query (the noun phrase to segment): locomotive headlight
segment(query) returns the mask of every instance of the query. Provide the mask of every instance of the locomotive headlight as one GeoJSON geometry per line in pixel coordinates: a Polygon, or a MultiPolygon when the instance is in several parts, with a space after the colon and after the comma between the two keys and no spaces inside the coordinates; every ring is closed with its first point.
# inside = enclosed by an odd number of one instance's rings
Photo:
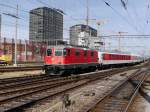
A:
{"type": "Polygon", "coordinates": [[[51,58],[51,61],[54,62],[54,58],[51,58]]]}

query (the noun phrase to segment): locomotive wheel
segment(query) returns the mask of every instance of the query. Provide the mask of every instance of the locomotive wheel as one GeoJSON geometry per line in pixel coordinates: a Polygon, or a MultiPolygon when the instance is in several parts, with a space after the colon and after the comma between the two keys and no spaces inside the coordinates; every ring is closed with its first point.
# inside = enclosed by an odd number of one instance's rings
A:
{"type": "Polygon", "coordinates": [[[48,75],[50,75],[50,71],[49,70],[45,70],[45,74],[48,75]]]}
{"type": "Polygon", "coordinates": [[[52,71],[54,72],[50,72],[50,75],[64,75],[64,71],[52,71]]]}

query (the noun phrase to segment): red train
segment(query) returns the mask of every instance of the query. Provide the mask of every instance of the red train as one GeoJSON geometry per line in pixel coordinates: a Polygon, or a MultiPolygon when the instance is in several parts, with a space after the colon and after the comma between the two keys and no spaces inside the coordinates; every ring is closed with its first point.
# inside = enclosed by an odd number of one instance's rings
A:
{"type": "Polygon", "coordinates": [[[138,57],[140,56],[136,56],[127,54],[114,53],[104,52],[100,52],[86,48],[77,47],[67,46],[55,46],[57,47],[47,48],[45,59],[44,57],[45,64],[43,68],[44,69],[46,74],[55,75],[59,75],[68,74],[66,75],[72,74],[76,74],[84,72],[91,72],[97,70],[95,69],[100,69],[106,66],[123,65],[129,64],[133,64],[141,62],[141,58],[138,57]]]}
{"type": "Polygon", "coordinates": [[[98,52],[95,50],[85,49],[81,48],[69,47],[54,47],[52,48],[48,48],[47,51],[46,55],[44,61],[45,59],[45,64],[44,69],[47,75],[48,74],[58,74],[60,75],[66,73],[68,74],[73,73],[79,73],[79,71],[85,71],[83,70],[93,71],[97,69],[96,67],[99,65],[98,62],[98,52]]]}

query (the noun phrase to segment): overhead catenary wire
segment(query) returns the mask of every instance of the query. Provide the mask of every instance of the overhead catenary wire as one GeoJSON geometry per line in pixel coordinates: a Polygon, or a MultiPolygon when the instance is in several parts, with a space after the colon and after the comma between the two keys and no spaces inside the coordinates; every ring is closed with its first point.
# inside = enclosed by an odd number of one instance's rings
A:
{"type": "Polygon", "coordinates": [[[50,5],[44,2],[42,1],[44,0],[35,0],[38,2],[46,6],[50,6],[50,5]]]}
{"type": "Polygon", "coordinates": [[[114,8],[112,7],[110,3],[105,1],[106,0],[102,0],[102,2],[103,2],[114,11],[117,15],[121,17],[122,19],[123,20],[135,30],[136,32],[140,33],[142,32],[138,30],[134,24],[133,25],[131,21],[130,23],[127,19],[128,18],[126,18],[121,14],[114,8]]]}
{"type": "MultiPolygon", "coordinates": [[[[43,17],[43,15],[38,13],[34,13],[26,10],[24,9],[19,8],[21,9],[18,10],[27,14],[31,13],[36,16],[43,17]]],[[[9,8],[17,10],[16,9],[16,8],[10,5],[8,5],[0,3],[0,7],[1,6],[9,8]]],[[[67,15],[68,16],[72,19],[67,22],[74,21],[77,21],[77,19],[76,19],[71,16],[67,15]]],[[[46,16],[45,19],[48,19],[46,16]]],[[[23,18],[24,17],[20,18],[23,19],[23,18]]],[[[64,21],[66,22],[68,21],[64,21]]]]}
{"type": "MultiPolygon", "coordinates": [[[[17,8],[10,5],[0,3],[0,5],[6,7],[14,9],[15,9],[17,8]]],[[[21,11],[29,14],[30,12],[26,10],[20,8],[19,11],[21,11]]],[[[35,15],[39,16],[43,16],[43,15],[36,13],[32,13],[35,15]]],[[[72,17],[72,21],[74,19],[76,21],[78,20],[72,17]]]]}
{"type": "MultiPolygon", "coordinates": [[[[0,4],[2,6],[14,9],[17,9],[15,7],[8,5],[4,4],[0,4]]],[[[18,9],[21,11],[26,12],[24,13],[29,13],[29,11],[22,9],[18,9]]],[[[36,13],[32,13],[35,15],[40,16],[44,16],[36,13]]],[[[71,19],[74,19],[76,21],[78,20],[73,18],[71,19]]],[[[21,17],[21,19],[22,19],[22,18],[21,17]]],[[[22,24],[22,26],[23,26],[23,25],[22,24]]]]}
{"type": "Polygon", "coordinates": [[[147,4],[146,5],[146,9],[144,19],[145,19],[144,22],[143,27],[143,31],[145,31],[144,28],[146,28],[150,23],[149,18],[150,12],[149,14],[150,8],[150,0],[148,0],[147,4]]]}
{"type": "MultiPolygon", "coordinates": [[[[140,27],[140,25],[139,21],[138,24],[134,18],[133,18],[129,12],[129,10],[128,6],[127,6],[129,2],[127,1],[129,0],[124,1],[126,0],[118,0],[120,1],[123,8],[127,14],[130,19],[130,21],[133,21],[133,23],[132,23],[138,31],[139,28],[141,29],[141,31],[143,34],[142,27],[140,27]],[[139,26],[139,27],[138,27],[138,26],[139,26]]],[[[133,15],[133,14],[132,13],[132,15],[133,15]]]]}
{"type": "MultiPolygon", "coordinates": [[[[135,25],[134,25],[131,23],[122,15],[114,8],[111,6],[111,4],[103,0],[102,1],[108,6],[118,15],[127,23],[129,24],[127,25],[129,25],[135,30],[138,32],[139,32],[135,25]]],[[[127,7],[126,6],[126,8],[127,8],[127,7]]]]}
{"type": "MultiPolygon", "coordinates": [[[[48,6],[52,8],[54,8],[48,4],[47,3],[40,0],[36,0],[38,3],[48,6]]],[[[66,16],[67,16],[73,20],[76,21],[78,20],[74,18],[70,15],[69,15],[62,11],[62,13],[66,16]]],[[[55,7],[54,9],[56,9],[55,7]]]]}
{"type": "Polygon", "coordinates": [[[146,7],[145,16],[144,17],[146,21],[145,22],[147,25],[148,23],[148,16],[150,8],[150,0],[148,0],[148,4],[147,2],[146,7]]]}
{"type": "MultiPolygon", "coordinates": [[[[145,27],[143,25],[143,21],[142,23],[140,18],[141,16],[140,17],[137,11],[137,9],[135,3],[132,4],[132,10],[134,11],[133,15],[134,14],[136,19],[135,19],[137,24],[139,24],[142,30],[143,34],[146,33],[144,31],[145,27]],[[139,21],[140,21],[140,22],[139,23],[139,21]]],[[[141,14],[140,13],[140,15],[141,15],[141,14]]]]}
{"type": "MultiPolygon", "coordinates": [[[[136,11],[136,7],[134,6],[135,3],[132,3],[132,5],[133,7],[132,8],[134,12],[132,13],[132,16],[131,16],[131,14],[129,13],[129,8],[127,8],[126,4],[127,5],[127,3],[125,3],[125,0],[121,0],[121,2],[124,9],[127,13],[135,25],[135,26],[137,26],[137,28],[141,29],[142,34],[144,35],[145,33],[144,31],[145,31],[145,21],[146,21],[145,19],[147,18],[144,18],[144,16],[140,16],[143,17],[144,20],[144,24],[143,21],[141,21],[138,16],[137,11],[136,11]],[[131,17],[135,15],[135,19],[131,17]],[[137,22],[136,20],[138,20],[137,22]],[[125,6],[125,7],[124,7],[125,6]],[[126,8],[125,7],[126,7],[126,8]],[[139,21],[140,21],[140,22],[139,21]]],[[[140,41],[140,44],[142,44],[142,41],[140,41]]],[[[145,17],[147,12],[145,13],[145,17]]],[[[143,38],[143,37],[140,37],[143,38]]],[[[133,37],[134,38],[134,37],[133,37]]],[[[138,38],[138,37],[137,37],[138,38]]],[[[145,38],[144,38],[145,39],[145,38]]]]}

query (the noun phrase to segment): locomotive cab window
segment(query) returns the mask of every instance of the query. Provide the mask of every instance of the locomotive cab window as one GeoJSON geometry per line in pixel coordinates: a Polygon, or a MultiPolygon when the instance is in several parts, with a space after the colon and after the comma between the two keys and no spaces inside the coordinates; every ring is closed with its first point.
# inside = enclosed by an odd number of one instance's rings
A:
{"type": "Polygon", "coordinates": [[[63,51],[63,55],[66,56],[67,54],[67,50],[65,48],[63,51]]]}
{"type": "Polygon", "coordinates": [[[92,56],[94,56],[94,52],[92,50],[91,55],[92,56]]]}
{"type": "Polygon", "coordinates": [[[55,56],[62,56],[63,52],[63,50],[55,50],[55,56]]]}
{"type": "Polygon", "coordinates": [[[49,49],[47,51],[47,56],[51,56],[52,55],[52,51],[53,50],[49,49]]]}

